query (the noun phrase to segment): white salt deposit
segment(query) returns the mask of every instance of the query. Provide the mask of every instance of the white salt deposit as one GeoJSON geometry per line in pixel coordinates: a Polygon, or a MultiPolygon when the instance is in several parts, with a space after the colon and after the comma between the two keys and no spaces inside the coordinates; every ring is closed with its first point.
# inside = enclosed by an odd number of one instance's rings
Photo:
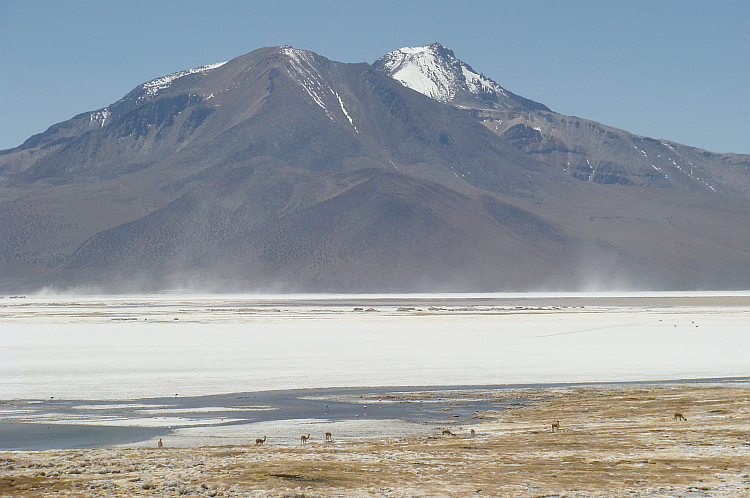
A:
{"type": "Polygon", "coordinates": [[[350,305],[359,297],[133,296],[129,297],[48,298],[44,297],[0,301],[0,399],[70,399],[119,400],[180,395],[187,396],[279,389],[361,386],[443,385],[489,385],[527,383],[625,381],[744,376],[750,371],[750,305],[739,305],[666,305],[647,301],[635,305],[549,306],[527,306],[535,298],[519,297],[517,302],[505,295],[500,306],[480,304],[455,305],[454,297],[445,297],[444,306],[439,296],[425,296],[421,306],[419,297],[409,296],[409,306],[398,306],[398,296],[381,301],[363,295],[361,311],[350,305]]]}

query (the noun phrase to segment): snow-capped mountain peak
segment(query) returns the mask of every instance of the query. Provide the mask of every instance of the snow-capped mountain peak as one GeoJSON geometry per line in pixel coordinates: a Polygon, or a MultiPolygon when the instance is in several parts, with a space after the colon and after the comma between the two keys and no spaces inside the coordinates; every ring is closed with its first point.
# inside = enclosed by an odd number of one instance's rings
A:
{"type": "Polygon", "coordinates": [[[441,102],[457,104],[465,103],[471,105],[477,104],[482,107],[510,109],[520,107],[543,109],[548,110],[545,106],[525,99],[503,89],[498,83],[475,71],[466,63],[456,58],[453,51],[438,43],[418,47],[405,47],[392,51],[379,59],[372,65],[377,69],[389,75],[405,86],[441,102]]]}
{"type": "Polygon", "coordinates": [[[477,73],[467,64],[456,58],[452,50],[446,48],[439,43],[435,43],[420,47],[406,47],[390,52],[376,62],[376,66],[406,86],[437,100],[450,103],[461,89],[474,94],[489,93],[497,92],[504,95],[505,91],[496,82],[477,73]]]}

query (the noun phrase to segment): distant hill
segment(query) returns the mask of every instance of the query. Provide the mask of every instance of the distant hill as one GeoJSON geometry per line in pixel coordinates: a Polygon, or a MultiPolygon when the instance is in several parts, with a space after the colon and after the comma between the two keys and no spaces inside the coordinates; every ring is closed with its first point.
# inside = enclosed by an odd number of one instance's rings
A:
{"type": "Polygon", "coordinates": [[[552,113],[547,107],[509,92],[456,59],[451,51],[437,44],[393,52],[371,65],[338,63],[311,52],[286,46],[260,49],[230,61],[182,71],[143,84],[107,108],[80,114],[0,154],[0,288],[12,293],[46,287],[114,292],[185,288],[208,291],[467,291],[610,288],[687,289],[750,288],[750,212],[748,156],[709,153],[676,144],[639,137],[595,123],[552,113]]]}

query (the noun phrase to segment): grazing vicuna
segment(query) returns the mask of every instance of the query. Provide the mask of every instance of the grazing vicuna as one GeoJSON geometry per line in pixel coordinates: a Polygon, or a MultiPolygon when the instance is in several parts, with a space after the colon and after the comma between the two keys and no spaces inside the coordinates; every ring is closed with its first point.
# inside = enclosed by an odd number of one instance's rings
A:
{"type": "Polygon", "coordinates": [[[442,431],[442,435],[446,435],[453,436],[456,434],[452,433],[449,429],[445,429],[442,431]]]}
{"type": "Polygon", "coordinates": [[[687,420],[681,413],[677,412],[675,412],[674,415],[674,421],[678,421],[680,420],[687,421],[687,420]]]}

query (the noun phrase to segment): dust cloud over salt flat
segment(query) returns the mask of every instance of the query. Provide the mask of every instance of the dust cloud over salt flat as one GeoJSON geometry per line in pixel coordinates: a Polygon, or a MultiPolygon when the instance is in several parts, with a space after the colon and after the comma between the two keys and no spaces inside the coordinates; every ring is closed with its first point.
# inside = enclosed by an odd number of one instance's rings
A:
{"type": "Polygon", "coordinates": [[[284,389],[366,386],[486,385],[658,380],[746,376],[750,368],[750,292],[688,293],[541,295],[311,296],[182,296],[172,295],[109,297],[21,297],[0,299],[0,399],[65,399],[120,400],[170,396],[193,396],[284,389]]]}

